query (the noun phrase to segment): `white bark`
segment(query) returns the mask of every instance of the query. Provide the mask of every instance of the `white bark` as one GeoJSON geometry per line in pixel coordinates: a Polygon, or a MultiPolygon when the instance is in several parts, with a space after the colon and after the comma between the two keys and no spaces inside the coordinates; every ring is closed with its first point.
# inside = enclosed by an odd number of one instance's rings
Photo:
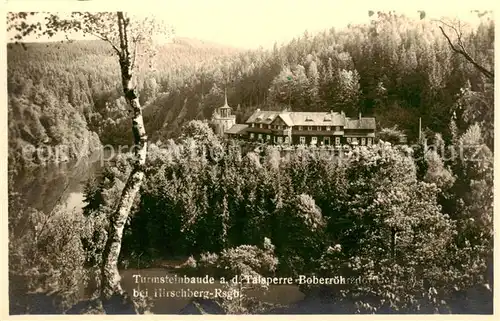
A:
{"type": "Polygon", "coordinates": [[[144,166],[146,162],[147,150],[147,137],[144,124],[141,107],[135,90],[132,86],[132,61],[129,51],[127,37],[127,32],[128,20],[119,12],[117,16],[120,36],[120,55],[119,53],[123,89],[126,100],[131,110],[132,130],[134,137],[134,162],[132,170],[123,190],[115,211],[110,219],[107,240],[103,254],[103,260],[101,274],[101,297],[104,301],[110,299],[114,294],[122,295],[123,291],[120,284],[120,277],[118,269],[118,261],[120,253],[124,227],[131,210],[132,206],[141,186],[144,176],[144,166]]]}

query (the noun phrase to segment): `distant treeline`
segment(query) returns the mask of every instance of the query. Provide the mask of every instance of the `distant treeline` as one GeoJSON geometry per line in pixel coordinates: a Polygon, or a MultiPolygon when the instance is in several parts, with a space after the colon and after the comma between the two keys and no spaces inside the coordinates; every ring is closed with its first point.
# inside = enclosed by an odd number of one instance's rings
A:
{"type": "MultiPolygon", "coordinates": [[[[272,50],[254,50],[243,52],[183,38],[162,48],[150,64],[154,69],[145,68],[139,76],[138,85],[141,101],[145,107],[145,118],[148,134],[154,139],[175,137],[186,120],[209,118],[215,108],[223,104],[224,89],[227,88],[228,100],[241,123],[257,108],[275,109],[290,105],[293,110],[343,110],[349,115],[365,114],[375,116],[380,128],[396,126],[406,131],[410,139],[417,137],[420,116],[424,128],[441,133],[447,141],[451,136],[449,126],[451,118],[455,116],[458,129],[462,132],[472,123],[481,122],[488,146],[492,147],[493,105],[493,90],[481,73],[461,56],[453,53],[438,27],[440,23],[426,19],[416,20],[391,13],[378,13],[369,24],[353,25],[339,31],[333,29],[314,35],[306,33],[283,46],[275,45],[272,50]],[[465,112],[473,104],[473,112],[465,112]]],[[[96,132],[103,143],[131,143],[131,133],[119,84],[118,64],[110,48],[101,42],[91,41],[61,44],[30,44],[27,51],[16,45],[8,51],[9,139],[11,151],[25,145],[57,144],[79,140],[88,131],[96,132]]],[[[494,22],[485,15],[477,27],[462,28],[464,45],[471,56],[488,69],[493,70],[494,22]]]]}

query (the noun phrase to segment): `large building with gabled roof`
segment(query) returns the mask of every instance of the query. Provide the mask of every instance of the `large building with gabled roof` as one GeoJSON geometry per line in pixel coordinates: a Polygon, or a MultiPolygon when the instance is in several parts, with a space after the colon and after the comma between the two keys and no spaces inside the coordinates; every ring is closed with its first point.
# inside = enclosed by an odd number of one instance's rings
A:
{"type": "Polygon", "coordinates": [[[257,141],[275,144],[332,145],[338,146],[347,144],[358,145],[371,145],[374,141],[376,129],[375,117],[362,117],[360,113],[358,118],[350,118],[345,116],[344,112],[303,112],[281,111],[262,111],[258,109],[246,120],[245,124],[236,124],[224,132],[228,137],[237,138],[243,138],[252,141],[257,141]]]}

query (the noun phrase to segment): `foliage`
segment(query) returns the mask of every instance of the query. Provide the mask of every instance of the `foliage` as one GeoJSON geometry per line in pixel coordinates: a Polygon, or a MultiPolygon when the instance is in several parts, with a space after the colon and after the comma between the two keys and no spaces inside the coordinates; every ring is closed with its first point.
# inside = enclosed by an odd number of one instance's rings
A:
{"type": "Polygon", "coordinates": [[[399,144],[406,141],[405,140],[406,138],[404,133],[397,128],[397,126],[395,126],[391,128],[382,128],[377,134],[377,138],[380,140],[384,141],[389,142],[392,144],[399,144]]]}
{"type": "Polygon", "coordinates": [[[263,246],[247,245],[242,245],[232,248],[224,249],[220,254],[208,253],[202,253],[196,264],[191,263],[188,273],[195,273],[199,275],[209,275],[218,278],[224,277],[226,283],[222,284],[223,289],[229,293],[239,293],[237,297],[217,298],[217,301],[224,311],[228,314],[255,313],[260,306],[257,300],[247,293],[248,290],[257,288],[265,290],[269,287],[265,284],[258,284],[248,283],[240,279],[236,282],[231,281],[236,275],[239,279],[242,275],[251,278],[260,278],[271,275],[275,272],[278,262],[274,252],[274,246],[268,238],[264,238],[264,242],[263,246]]]}
{"type": "Polygon", "coordinates": [[[277,244],[281,245],[278,251],[281,261],[281,267],[291,276],[296,276],[307,273],[314,269],[314,260],[322,251],[322,245],[324,245],[324,229],[326,226],[326,222],[321,212],[321,209],[316,205],[315,200],[309,195],[305,194],[301,194],[289,200],[278,213],[277,221],[282,231],[288,231],[288,233],[276,233],[277,244]]]}
{"type": "Polygon", "coordinates": [[[42,297],[56,295],[61,298],[55,304],[59,314],[82,298],[82,291],[89,283],[89,275],[85,268],[86,254],[81,240],[91,233],[91,222],[77,212],[67,213],[58,208],[49,213],[44,213],[35,209],[25,206],[24,202],[15,191],[9,191],[9,239],[9,271],[11,298],[11,308],[15,309],[19,308],[28,310],[20,313],[29,313],[30,306],[35,305],[37,302],[25,302],[23,306],[18,307],[28,294],[36,294],[42,297]]]}
{"type": "Polygon", "coordinates": [[[192,268],[202,275],[211,275],[217,278],[224,277],[228,280],[237,275],[262,276],[271,275],[276,269],[278,261],[274,254],[274,247],[268,238],[265,238],[263,247],[259,247],[254,245],[241,245],[237,247],[225,249],[219,254],[205,252],[201,254],[195,264],[191,264],[192,268]]]}
{"type": "Polygon", "coordinates": [[[445,168],[440,156],[436,151],[432,150],[426,154],[427,170],[424,179],[426,182],[435,183],[437,187],[443,190],[447,190],[449,188],[453,185],[455,179],[451,173],[450,169],[445,168]]]}

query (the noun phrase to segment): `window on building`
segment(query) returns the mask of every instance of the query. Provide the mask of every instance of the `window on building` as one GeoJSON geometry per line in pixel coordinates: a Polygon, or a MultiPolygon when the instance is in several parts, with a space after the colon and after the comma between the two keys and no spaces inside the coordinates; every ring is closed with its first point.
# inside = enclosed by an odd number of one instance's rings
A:
{"type": "Polygon", "coordinates": [[[365,138],[361,138],[361,145],[365,145],[366,143],[365,138]]]}
{"type": "Polygon", "coordinates": [[[316,143],[317,145],[317,137],[313,136],[312,138],[311,136],[311,144],[315,145],[316,143]]]}
{"type": "Polygon", "coordinates": [[[336,131],[341,131],[341,126],[336,126],[336,131]]]}
{"type": "Polygon", "coordinates": [[[271,138],[271,136],[270,135],[266,135],[266,140],[270,140],[271,138]]]}
{"type": "Polygon", "coordinates": [[[331,126],[327,126],[326,129],[328,131],[332,130],[331,129],[331,126]]]}
{"type": "Polygon", "coordinates": [[[372,143],[372,138],[367,138],[367,145],[371,145],[372,143]]]}
{"type": "Polygon", "coordinates": [[[348,142],[346,143],[351,143],[351,138],[349,137],[347,137],[346,141],[348,142]]]}
{"type": "Polygon", "coordinates": [[[308,126],[308,131],[312,131],[312,129],[313,131],[312,126],[308,126]]]}
{"type": "Polygon", "coordinates": [[[262,124],[259,124],[259,128],[262,128],[262,124]]]}
{"type": "Polygon", "coordinates": [[[300,144],[303,144],[303,146],[306,142],[306,140],[305,136],[300,136],[300,140],[299,138],[300,144]]]}
{"type": "Polygon", "coordinates": [[[288,143],[286,144],[290,143],[290,137],[286,136],[285,139],[285,143],[288,143]]]}
{"type": "Polygon", "coordinates": [[[303,126],[298,126],[298,130],[301,131],[303,130],[303,126]]]}
{"type": "Polygon", "coordinates": [[[251,127],[255,127],[255,123],[253,123],[252,122],[251,127]]]}
{"type": "Polygon", "coordinates": [[[358,139],[355,137],[352,138],[352,143],[358,143],[358,139]]]}
{"type": "Polygon", "coordinates": [[[280,130],[281,129],[281,125],[277,125],[277,129],[280,130]]]}
{"type": "Polygon", "coordinates": [[[324,137],[324,139],[323,140],[325,145],[330,145],[330,137],[324,137]]]}
{"type": "Polygon", "coordinates": [[[317,126],[317,130],[320,131],[322,130],[322,126],[317,126]]]}
{"type": "Polygon", "coordinates": [[[278,139],[278,144],[279,144],[283,143],[283,137],[280,136],[276,139],[278,139]]]}
{"type": "MultiPolygon", "coordinates": [[[[251,139],[254,139],[255,136],[254,133],[250,133],[250,137],[251,139]]],[[[252,124],[253,125],[253,124],[252,124]]],[[[253,126],[252,126],[253,127],[253,126]]]]}
{"type": "Polygon", "coordinates": [[[262,134],[258,134],[258,140],[262,140],[262,134]]]}
{"type": "Polygon", "coordinates": [[[340,137],[336,137],[335,139],[335,143],[336,145],[340,145],[340,137]]]}

